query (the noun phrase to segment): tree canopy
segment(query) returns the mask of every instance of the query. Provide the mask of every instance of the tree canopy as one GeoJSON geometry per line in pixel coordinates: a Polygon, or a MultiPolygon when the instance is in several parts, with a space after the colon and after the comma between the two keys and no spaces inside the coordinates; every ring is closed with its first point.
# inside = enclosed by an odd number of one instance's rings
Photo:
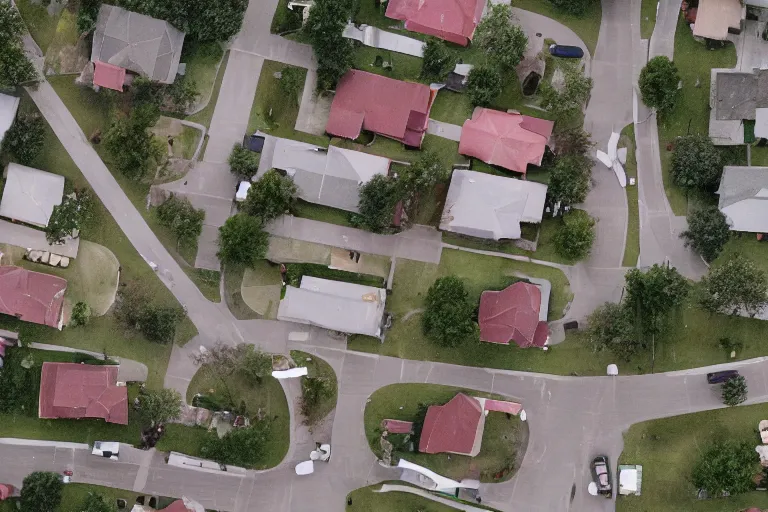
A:
{"type": "Polygon", "coordinates": [[[427,337],[444,346],[454,346],[471,339],[477,339],[478,333],[477,325],[473,318],[475,311],[475,305],[469,301],[468,294],[463,283],[458,277],[452,275],[439,278],[430,286],[425,299],[425,308],[422,318],[423,331],[427,337]]]}
{"type": "Polygon", "coordinates": [[[742,375],[738,375],[726,381],[722,386],[722,397],[724,405],[735,406],[746,401],[748,393],[746,378],[742,375]]]}
{"type": "Polygon", "coordinates": [[[220,463],[244,467],[253,467],[258,465],[262,462],[265,452],[265,447],[269,441],[272,432],[270,418],[255,422],[249,427],[232,429],[221,438],[214,432],[209,434],[204,440],[201,447],[201,454],[204,458],[211,459],[220,463]]]}
{"type": "Polygon", "coordinates": [[[360,187],[360,197],[358,207],[360,213],[351,217],[354,223],[374,233],[381,233],[391,225],[395,207],[403,197],[402,193],[396,181],[389,177],[378,174],[360,187]]]}
{"type": "Polygon", "coordinates": [[[128,178],[134,180],[140,180],[150,172],[154,173],[163,156],[163,149],[152,143],[154,138],[148,129],[155,125],[160,114],[156,105],[147,103],[135,106],[128,116],[118,115],[104,136],[104,144],[118,170],[128,178]]]}
{"type": "Polygon", "coordinates": [[[568,155],[557,159],[550,175],[550,180],[547,192],[553,202],[561,202],[564,207],[584,202],[590,188],[592,167],[592,161],[584,155],[568,155]]]}
{"type": "Polygon", "coordinates": [[[152,427],[180,418],[182,405],[182,398],[178,391],[172,389],[164,388],[159,390],[147,391],[142,392],[138,397],[141,415],[144,421],[152,427]]]}
{"type": "Polygon", "coordinates": [[[737,255],[728,259],[721,265],[710,268],[708,274],[702,280],[700,286],[700,303],[707,311],[735,315],[743,311],[747,313],[752,317],[761,312],[768,304],[768,280],[765,273],[751,260],[741,255],[737,255]]]}
{"type": "Polygon", "coordinates": [[[292,178],[284,175],[273,169],[264,174],[259,180],[252,184],[245,201],[241,204],[241,211],[260,218],[266,223],[288,212],[295,202],[297,194],[297,188],[292,178]]]}
{"type": "Polygon", "coordinates": [[[194,208],[187,198],[180,198],[172,194],[169,198],[157,207],[157,214],[161,224],[171,229],[176,238],[178,243],[193,244],[201,234],[206,210],[194,208]]]}
{"type": "Polygon", "coordinates": [[[592,78],[585,76],[582,71],[574,66],[567,66],[564,71],[564,84],[560,91],[546,81],[540,85],[541,107],[552,113],[557,120],[567,119],[581,112],[583,108],[590,96],[593,83],[592,78]]]}
{"type": "Polygon", "coordinates": [[[730,230],[725,216],[715,205],[702,207],[692,211],[688,215],[688,229],[679,235],[685,240],[685,246],[690,246],[708,262],[714,261],[730,238],[730,230]]]}
{"type": "Polygon", "coordinates": [[[609,350],[623,360],[627,361],[641,349],[642,345],[636,334],[631,317],[628,311],[622,304],[610,303],[606,302],[595,310],[588,318],[587,335],[596,350],[609,350]]]}
{"type": "Polygon", "coordinates": [[[59,243],[67,237],[75,235],[76,231],[79,231],[85,223],[93,218],[94,200],[89,189],[79,189],[64,197],[61,204],[54,206],[48,224],[45,229],[47,239],[49,243],[59,243]]]}
{"type": "Polygon", "coordinates": [[[444,165],[437,153],[428,150],[421,153],[420,157],[411,165],[406,167],[401,171],[398,180],[400,186],[407,196],[429,192],[439,181],[447,179],[450,172],[450,168],[444,165]]]}
{"type": "Polygon", "coordinates": [[[638,83],[643,102],[648,106],[655,109],[662,115],[668,114],[673,111],[679,96],[678,86],[680,79],[676,65],[665,56],[656,56],[648,61],[646,65],[641,71],[638,83]]]}
{"type": "Polygon", "coordinates": [[[318,62],[318,89],[332,89],[341,77],[352,67],[353,59],[353,43],[348,39],[343,37],[343,32],[349,20],[351,8],[350,2],[341,0],[315,0],[303,29],[311,44],[318,62]]]}
{"type": "Polygon", "coordinates": [[[684,277],[672,266],[654,264],[646,273],[636,268],[629,270],[625,276],[625,301],[627,306],[633,314],[638,325],[647,335],[655,335],[660,333],[668,316],[672,310],[680,306],[688,295],[690,285],[684,277]]]}
{"type": "Polygon", "coordinates": [[[692,482],[696,488],[706,490],[711,497],[720,497],[726,492],[731,495],[753,491],[755,487],[752,477],[760,471],[759,457],[754,448],[754,442],[742,442],[728,439],[714,442],[702,452],[692,471],[692,482]]]}
{"type": "Polygon", "coordinates": [[[23,480],[21,492],[20,503],[22,512],[57,512],[62,497],[63,483],[61,477],[58,473],[37,471],[29,474],[23,480]]]}
{"type": "Polygon", "coordinates": [[[676,139],[673,150],[670,173],[674,183],[678,186],[685,189],[712,189],[718,185],[722,174],[723,162],[720,153],[707,135],[694,134],[680,137],[676,139]]]}
{"type": "Polygon", "coordinates": [[[492,6],[490,11],[481,21],[478,25],[473,40],[473,45],[477,45],[494,63],[507,70],[513,70],[521,61],[528,45],[528,38],[519,25],[513,24],[513,17],[511,6],[507,4],[497,4],[492,6]]]}
{"type": "Polygon", "coordinates": [[[558,254],[571,260],[579,260],[584,258],[589,255],[595,238],[595,220],[584,211],[578,210],[573,210],[563,215],[563,225],[559,227],[554,236],[555,248],[558,254]]]}
{"type": "Polygon", "coordinates": [[[421,76],[428,79],[441,80],[445,78],[448,73],[454,69],[457,60],[457,56],[455,52],[447,47],[446,43],[439,38],[431,37],[425,42],[423,54],[421,76]]]}
{"type": "Polygon", "coordinates": [[[553,133],[553,137],[556,155],[560,157],[565,156],[586,156],[590,152],[594,145],[590,138],[591,134],[587,132],[580,127],[563,130],[553,133]]]}
{"type": "Polygon", "coordinates": [[[485,65],[475,67],[471,70],[467,79],[467,86],[466,93],[472,105],[485,107],[490,106],[502,91],[503,84],[501,75],[499,71],[496,67],[485,65]]]}
{"type": "Polygon", "coordinates": [[[237,176],[240,181],[250,181],[253,176],[257,173],[259,165],[260,158],[259,154],[251,151],[237,142],[233,147],[227,162],[230,166],[230,171],[237,176]]]}
{"type": "Polygon", "coordinates": [[[45,123],[41,116],[37,114],[25,113],[19,113],[11,127],[6,133],[2,141],[2,150],[6,153],[10,153],[15,161],[23,165],[30,165],[37,157],[43,149],[45,138],[45,123]]]}
{"type": "Polygon", "coordinates": [[[116,508],[114,504],[108,501],[103,495],[93,492],[89,492],[77,512],[116,512],[116,508]]]}
{"type": "Polygon", "coordinates": [[[269,243],[269,236],[262,228],[262,223],[260,219],[243,213],[239,213],[229,218],[219,229],[219,250],[217,254],[221,261],[226,264],[240,264],[252,267],[265,256],[269,243]]]}
{"type": "Polygon", "coordinates": [[[38,78],[37,74],[31,62],[27,59],[23,48],[22,37],[26,30],[23,20],[16,9],[10,1],[0,1],[0,89],[9,89],[38,78]]]}

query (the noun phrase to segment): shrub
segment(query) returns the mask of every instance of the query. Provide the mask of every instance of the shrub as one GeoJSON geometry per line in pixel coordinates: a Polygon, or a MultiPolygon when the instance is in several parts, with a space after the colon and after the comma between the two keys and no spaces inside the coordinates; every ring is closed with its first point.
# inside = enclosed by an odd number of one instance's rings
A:
{"type": "Polygon", "coordinates": [[[236,143],[233,148],[228,160],[230,167],[230,171],[237,176],[238,180],[245,181],[250,181],[253,176],[257,173],[259,165],[259,155],[243,147],[240,143],[236,143]]]}
{"type": "Polygon", "coordinates": [[[573,260],[579,260],[588,256],[591,250],[595,237],[595,220],[584,211],[574,210],[563,215],[563,224],[555,234],[554,239],[556,251],[563,257],[573,260]]]}
{"type": "Polygon", "coordinates": [[[72,310],[71,317],[71,325],[74,327],[87,325],[90,319],[91,315],[91,310],[87,303],[80,301],[75,304],[72,310]]]}
{"type": "Polygon", "coordinates": [[[486,107],[492,104],[502,91],[502,78],[497,68],[488,65],[475,67],[471,70],[467,79],[467,86],[466,93],[473,106],[479,106],[486,107]]]}
{"type": "Polygon", "coordinates": [[[437,279],[429,289],[425,301],[425,308],[422,318],[423,333],[429,338],[443,346],[454,346],[471,339],[478,340],[478,327],[473,318],[475,311],[475,305],[469,301],[468,294],[462,281],[457,276],[446,276],[437,279]]]}
{"type": "Polygon", "coordinates": [[[638,84],[643,101],[646,105],[657,110],[662,115],[671,113],[677,102],[679,94],[678,85],[680,78],[676,66],[665,56],[657,56],[649,60],[646,66],[641,71],[638,84]]]}
{"type": "Polygon", "coordinates": [[[9,130],[6,133],[2,142],[2,146],[3,152],[11,154],[17,162],[23,165],[28,165],[33,163],[42,150],[45,139],[45,123],[39,114],[19,114],[9,130]]]}

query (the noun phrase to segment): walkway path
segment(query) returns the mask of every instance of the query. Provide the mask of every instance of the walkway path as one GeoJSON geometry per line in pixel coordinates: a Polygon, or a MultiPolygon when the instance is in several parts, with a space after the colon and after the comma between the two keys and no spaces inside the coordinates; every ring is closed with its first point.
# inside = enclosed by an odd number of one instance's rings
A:
{"type": "Polygon", "coordinates": [[[427,130],[427,133],[458,142],[460,141],[462,130],[462,126],[460,126],[432,119],[429,119],[427,130]]]}

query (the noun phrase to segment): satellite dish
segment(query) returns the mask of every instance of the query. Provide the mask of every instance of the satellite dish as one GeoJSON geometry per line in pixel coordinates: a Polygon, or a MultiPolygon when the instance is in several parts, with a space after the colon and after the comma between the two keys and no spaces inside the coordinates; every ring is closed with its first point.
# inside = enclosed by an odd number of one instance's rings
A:
{"type": "Polygon", "coordinates": [[[598,491],[597,486],[595,482],[590,482],[588,485],[588,489],[587,489],[590,495],[594,496],[598,496],[598,491]]]}

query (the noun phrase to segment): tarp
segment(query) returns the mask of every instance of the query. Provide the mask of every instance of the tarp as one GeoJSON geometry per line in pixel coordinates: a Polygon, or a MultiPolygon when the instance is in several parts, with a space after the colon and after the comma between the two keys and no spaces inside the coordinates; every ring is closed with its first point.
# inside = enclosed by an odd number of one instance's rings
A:
{"type": "Polygon", "coordinates": [[[305,367],[298,367],[287,370],[277,370],[272,372],[272,377],[279,379],[283,379],[300,377],[308,375],[308,369],[305,367]]]}

